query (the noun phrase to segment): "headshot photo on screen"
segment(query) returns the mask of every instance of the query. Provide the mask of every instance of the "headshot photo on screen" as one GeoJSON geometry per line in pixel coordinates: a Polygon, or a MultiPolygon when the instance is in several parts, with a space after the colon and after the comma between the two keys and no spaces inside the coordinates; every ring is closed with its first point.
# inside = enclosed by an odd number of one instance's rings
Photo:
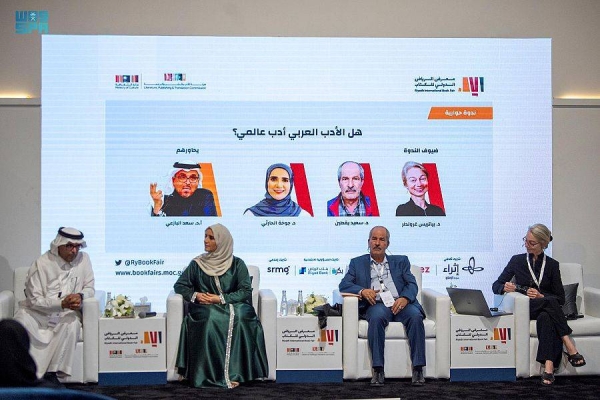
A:
{"type": "Polygon", "coordinates": [[[265,188],[266,190],[265,197],[256,204],[248,208],[244,212],[244,216],[262,216],[283,217],[312,216],[309,213],[292,200],[291,194],[294,187],[294,174],[290,166],[280,163],[270,165],[267,170],[265,180],[265,188]]]}
{"type": "Polygon", "coordinates": [[[165,189],[168,194],[163,195],[163,190],[159,190],[157,182],[150,183],[150,194],[152,202],[151,216],[218,216],[215,198],[212,191],[202,187],[203,176],[201,172],[201,164],[189,161],[175,162],[165,189]]]}
{"type": "MultiPolygon", "coordinates": [[[[375,202],[373,202],[374,198],[374,193],[371,194],[367,193],[372,186],[367,184],[365,180],[365,168],[359,163],[352,161],[345,161],[339,167],[337,173],[337,178],[340,190],[337,196],[327,202],[327,217],[380,216],[375,202]]],[[[368,182],[372,181],[369,173],[368,182]]]]}
{"type": "MultiPolygon", "coordinates": [[[[413,161],[409,161],[404,164],[401,172],[403,185],[407,190],[410,196],[408,202],[399,205],[396,210],[396,216],[446,216],[443,206],[443,202],[438,178],[437,177],[437,169],[435,169],[435,179],[430,180],[430,171],[428,171],[425,164],[421,164],[413,161]],[[431,198],[430,189],[434,189],[434,186],[439,194],[439,200],[442,204],[431,204],[432,200],[428,203],[426,197],[431,198]]],[[[427,164],[432,166],[434,170],[435,164],[427,164]]]]}

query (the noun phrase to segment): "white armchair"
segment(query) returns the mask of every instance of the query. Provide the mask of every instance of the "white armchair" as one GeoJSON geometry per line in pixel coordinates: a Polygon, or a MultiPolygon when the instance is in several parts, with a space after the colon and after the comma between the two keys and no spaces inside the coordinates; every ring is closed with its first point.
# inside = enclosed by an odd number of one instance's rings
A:
{"type": "MultiPolygon", "coordinates": [[[[276,374],[276,354],[277,302],[275,294],[269,289],[259,289],[260,281],[260,271],[258,267],[249,265],[248,268],[252,281],[252,302],[263,328],[266,348],[269,371],[268,380],[275,380],[276,374]]],[[[178,380],[179,376],[175,367],[180,333],[184,310],[184,301],[181,295],[172,293],[168,296],[167,303],[167,338],[166,342],[167,360],[167,381],[174,381],[178,380]]]]}
{"type": "MultiPolygon", "coordinates": [[[[586,359],[586,366],[575,368],[570,365],[564,356],[557,375],[593,375],[600,374],[600,358],[595,354],[600,345],[600,289],[584,287],[582,265],[573,263],[561,263],[560,268],[563,285],[578,283],[577,298],[577,308],[579,313],[584,315],[583,318],[567,321],[573,332],[571,336],[578,350],[586,359]]],[[[530,321],[529,306],[529,299],[524,295],[517,293],[508,293],[504,300],[504,309],[513,312],[515,316],[516,367],[517,377],[541,376],[541,365],[536,360],[538,341],[536,329],[536,321],[530,321]]]]}
{"type": "MultiPolygon", "coordinates": [[[[416,278],[419,289],[417,298],[423,307],[427,317],[424,321],[426,340],[426,361],[427,365],[424,369],[424,376],[434,378],[450,378],[450,299],[447,295],[428,289],[422,289],[422,275],[419,266],[411,266],[411,271],[416,278]]],[[[343,297],[343,379],[350,379],[370,378],[372,374],[370,352],[367,341],[368,321],[358,319],[358,298],[353,296],[343,297]]],[[[403,325],[399,322],[391,322],[386,329],[385,358],[385,378],[410,378],[412,374],[412,369],[408,339],[403,325]]]]}
{"type": "MultiPolygon", "coordinates": [[[[104,291],[96,291],[96,298],[88,298],[83,301],[83,328],[82,336],[77,344],[73,364],[73,376],[60,380],[63,382],[76,382],[80,383],[91,382],[98,382],[98,360],[99,356],[98,339],[98,331],[100,312],[100,305],[104,295],[104,291]]],[[[29,267],[21,267],[14,270],[13,291],[4,291],[0,293],[0,319],[8,318],[12,318],[18,309],[20,301],[25,299],[24,289],[29,267]]]]}

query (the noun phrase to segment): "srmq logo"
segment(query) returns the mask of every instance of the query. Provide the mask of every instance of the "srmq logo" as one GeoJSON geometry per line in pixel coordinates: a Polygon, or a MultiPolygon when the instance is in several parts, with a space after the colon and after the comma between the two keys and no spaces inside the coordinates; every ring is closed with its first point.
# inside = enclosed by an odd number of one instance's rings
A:
{"type": "Polygon", "coordinates": [[[289,271],[290,267],[288,266],[284,267],[268,267],[267,269],[267,273],[271,273],[280,274],[282,273],[286,275],[289,275],[289,271]]]}
{"type": "Polygon", "coordinates": [[[480,92],[483,93],[484,91],[484,77],[463,77],[463,87],[458,90],[464,92],[470,92],[474,96],[478,96],[480,92]]]}

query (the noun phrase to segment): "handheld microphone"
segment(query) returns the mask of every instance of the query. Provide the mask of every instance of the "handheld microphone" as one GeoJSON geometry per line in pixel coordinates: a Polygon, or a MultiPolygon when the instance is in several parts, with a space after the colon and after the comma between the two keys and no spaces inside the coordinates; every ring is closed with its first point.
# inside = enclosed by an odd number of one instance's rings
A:
{"type": "Polygon", "coordinates": [[[157,313],[155,312],[148,312],[142,311],[138,314],[139,318],[153,317],[157,315],[157,313]]]}

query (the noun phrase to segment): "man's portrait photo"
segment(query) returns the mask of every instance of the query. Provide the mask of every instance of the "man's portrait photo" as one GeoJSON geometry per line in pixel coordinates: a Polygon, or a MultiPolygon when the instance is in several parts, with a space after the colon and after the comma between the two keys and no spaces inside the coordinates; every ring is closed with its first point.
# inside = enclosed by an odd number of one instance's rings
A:
{"type": "Polygon", "coordinates": [[[337,176],[340,191],[338,195],[327,202],[327,217],[379,216],[379,213],[376,201],[371,177],[369,164],[362,164],[352,161],[346,161],[339,166],[337,176]],[[368,179],[365,179],[365,165],[368,169],[368,179]]]}
{"type": "Polygon", "coordinates": [[[150,184],[150,195],[153,201],[151,212],[151,216],[219,216],[214,193],[203,186],[203,176],[201,170],[201,164],[185,161],[187,162],[175,162],[169,176],[170,176],[166,189],[170,194],[163,195],[163,191],[159,189],[156,182],[150,184]]]}

